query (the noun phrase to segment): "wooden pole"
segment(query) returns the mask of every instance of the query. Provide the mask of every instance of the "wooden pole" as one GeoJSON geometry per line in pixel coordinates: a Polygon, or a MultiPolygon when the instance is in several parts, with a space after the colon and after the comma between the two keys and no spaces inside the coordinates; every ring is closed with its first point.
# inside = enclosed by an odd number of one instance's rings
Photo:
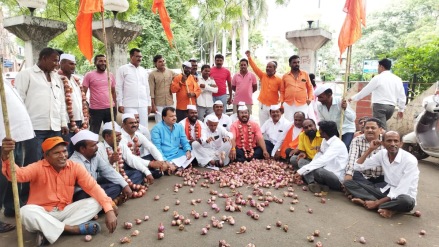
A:
{"type": "MultiPolygon", "coordinates": [[[[13,193],[14,204],[16,224],[17,235],[18,245],[19,247],[23,247],[23,234],[21,220],[20,207],[18,189],[16,175],[15,166],[14,153],[12,150],[9,155],[10,170],[11,178],[13,193]]],[[[3,78],[3,73],[2,66],[0,66],[0,93],[2,109],[3,118],[5,130],[5,134],[7,138],[11,138],[10,126],[9,121],[7,105],[6,100],[5,88],[3,78]]]]}
{"type": "MultiPolygon", "coordinates": [[[[348,46],[347,51],[346,69],[345,74],[345,78],[343,92],[342,100],[345,100],[346,98],[348,84],[350,72],[351,58],[352,50],[352,46],[348,46]]],[[[342,129],[344,120],[345,112],[346,111],[342,109],[341,112],[340,124],[339,129],[340,140],[342,137],[343,133],[342,129]]]]}
{"type": "MultiPolygon", "coordinates": [[[[175,40],[174,42],[174,46],[177,53],[177,56],[179,60],[180,64],[183,64],[183,62],[179,53],[179,51],[177,47],[175,40]]],[[[186,87],[187,93],[190,93],[187,83],[185,83],[186,87]]],[[[189,98],[190,105],[194,104],[192,102],[192,98],[190,97],[189,98]]],[[[182,73],[184,73],[183,67],[181,70],[182,70],[182,73]]]]}
{"type": "MultiPolygon", "coordinates": [[[[107,76],[108,88],[109,92],[110,112],[111,119],[112,125],[112,130],[113,146],[114,152],[117,152],[117,140],[115,130],[115,118],[112,105],[113,105],[112,89],[111,84],[110,73],[109,69],[110,67],[109,60],[107,60],[107,70],[106,68],[107,76]]],[[[108,47],[105,27],[104,20],[104,12],[101,12],[102,26],[103,32],[103,36],[105,48],[105,53],[107,58],[109,57],[108,54],[108,47]]],[[[116,161],[115,169],[119,172],[119,165],[116,161]]]]}

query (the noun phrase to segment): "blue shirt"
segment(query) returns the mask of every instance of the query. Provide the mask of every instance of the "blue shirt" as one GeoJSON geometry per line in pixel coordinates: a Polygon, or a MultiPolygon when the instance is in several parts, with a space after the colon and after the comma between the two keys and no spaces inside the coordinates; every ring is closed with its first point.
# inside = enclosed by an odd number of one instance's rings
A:
{"type": "Polygon", "coordinates": [[[153,143],[162,154],[165,161],[168,161],[186,154],[184,152],[190,151],[191,147],[188,141],[183,128],[182,125],[175,123],[171,132],[170,128],[163,120],[153,127],[151,131],[151,138],[153,143]]]}

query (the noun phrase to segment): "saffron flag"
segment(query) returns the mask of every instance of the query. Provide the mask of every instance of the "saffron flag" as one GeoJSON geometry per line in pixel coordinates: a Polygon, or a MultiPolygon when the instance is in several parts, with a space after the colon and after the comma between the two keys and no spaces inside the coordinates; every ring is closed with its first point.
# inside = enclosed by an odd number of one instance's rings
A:
{"type": "Polygon", "coordinates": [[[346,2],[343,11],[347,13],[347,15],[344,22],[339,35],[338,43],[340,51],[340,57],[342,53],[343,54],[347,47],[355,43],[362,35],[361,30],[361,23],[365,28],[366,24],[365,6],[363,0],[346,0],[346,2]]]}
{"type": "Polygon", "coordinates": [[[80,0],[80,5],[76,22],[76,27],[78,38],[78,45],[80,50],[87,59],[91,62],[93,55],[92,32],[92,25],[93,13],[98,12],[104,12],[103,5],[103,0],[80,0]]]}
{"type": "Polygon", "coordinates": [[[165,4],[165,0],[154,0],[152,7],[152,11],[154,14],[159,13],[160,20],[169,43],[170,47],[173,47],[172,43],[173,39],[173,35],[172,31],[170,27],[171,20],[166,9],[165,4]]]}

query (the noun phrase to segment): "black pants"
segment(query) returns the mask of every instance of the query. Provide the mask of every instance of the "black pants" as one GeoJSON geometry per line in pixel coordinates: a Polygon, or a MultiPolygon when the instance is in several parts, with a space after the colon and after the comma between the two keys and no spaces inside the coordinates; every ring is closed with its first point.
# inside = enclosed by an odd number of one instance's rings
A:
{"type": "MultiPolygon", "coordinates": [[[[99,184],[103,190],[104,190],[108,197],[109,197],[114,200],[117,196],[119,196],[122,190],[122,188],[120,185],[111,183],[105,183],[103,184],[99,184]]],[[[74,193],[73,200],[75,202],[79,200],[85,199],[90,197],[90,195],[85,192],[86,191],[81,190],[74,193]]]]}
{"type": "MultiPolygon", "coordinates": [[[[73,154],[74,150],[74,146],[72,142],[71,141],[71,137],[72,137],[77,133],[73,132],[72,132],[68,131],[70,132],[66,135],[61,136],[63,137],[64,141],[69,142],[68,148],[68,157],[69,157],[73,154]]],[[[82,124],[82,122],[80,119],[79,121],[75,121],[77,127],[80,128],[82,124]]],[[[68,125],[69,131],[71,127],[71,126],[70,122],[68,125]]]]}
{"type": "MultiPolygon", "coordinates": [[[[2,167],[2,163],[0,160],[0,211],[3,206],[5,214],[6,215],[11,216],[15,215],[12,187],[12,183],[8,181],[1,171],[2,167]]],[[[22,166],[23,162],[23,152],[22,148],[23,142],[16,142],[15,147],[14,154],[15,162],[18,166],[22,166]]],[[[20,207],[24,205],[26,203],[21,200],[20,203],[20,207]]],[[[22,186],[22,183],[18,183],[19,192],[22,186]]]]}
{"type": "MultiPolygon", "coordinates": [[[[161,171],[160,173],[160,170],[152,168],[148,168],[150,171],[154,179],[158,179],[159,178],[163,175],[161,171]]],[[[141,157],[142,159],[150,161],[154,161],[153,155],[149,154],[143,157],[141,157]]]]}
{"type": "Polygon", "coordinates": [[[187,110],[180,110],[176,109],[176,112],[177,122],[179,122],[185,118],[187,117],[187,110]]]}
{"type": "Polygon", "coordinates": [[[270,155],[271,156],[272,151],[274,147],[274,144],[271,142],[267,140],[263,140],[265,141],[265,143],[267,151],[270,155]]]}
{"type": "MultiPolygon", "coordinates": [[[[106,108],[108,109],[99,109],[97,110],[93,109],[89,109],[90,119],[90,131],[95,132],[93,133],[99,134],[102,123],[112,122],[111,121],[111,115],[110,108],[106,108]]],[[[113,107],[114,119],[116,121],[117,111],[116,107],[113,107]]]]}
{"type": "MultiPolygon", "coordinates": [[[[236,148],[236,161],[239,162],[243,162],[247,160],[245,157],[244,150],[242,149],[236,148]]],[[[254,152],[253,157],[255,159],[263,159],[263,152],[261,148],[257,146],[257,147],[254,148],[254,152]]]]}

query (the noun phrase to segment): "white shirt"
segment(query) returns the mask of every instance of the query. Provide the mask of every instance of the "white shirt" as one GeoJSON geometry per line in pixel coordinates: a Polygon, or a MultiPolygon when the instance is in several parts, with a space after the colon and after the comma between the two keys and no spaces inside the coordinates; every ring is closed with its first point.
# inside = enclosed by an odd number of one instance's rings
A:
{"type": "MultiPolygon", "coordinates": [[[[72,88],[71,98],[72,100],[73,116],[73,120],[76,121],[84,121],[84,118],[82,104],[82,93],[80,85],[76,82],[75,77],[74,75],[71,75],[70,80],[65,76],[63,75],[59,75],[62,82],[62,78],[65,77],[67,78],[69,86],[72,88]]],[[[79,78],[78,81],[79,83],[79,78]]]]}
{"type": "MultiPolygon", "coordinates": [[[[11,136],[16,142],[20,142],[25,140],[32,139],[35,135],[33,130],[32,123],[25,106],[24,103],[16,90],[3,78],[8,113],[11,136]]],[[[0,140],[2,140],[6,137],[4,122],[3,118],[3,114],[0,114],[0,140]]],[[[0,110],[3,112],[1,103],[0,105],[0,110]]],[[[2,145],[0,141],[0,146],[2,145]]]]}
{"type": "MultiPolygon", "coordinates": [[[[289,130],[288,128],[286,132],[285,130],[279,138],[275,145],[271,154],[271,156],[273,156],[274,157],[277,150],[281,148],[282,145],[289,130]]],[[[303,128],[299,128],[294,125],[293,124],[292,139],[290,140],[296,140],[294,139],[298,138],[299,134],[302,132],[303,128]]]]}
{"type": "Polygon", "coordinates": [[[277,123],[273,122],[272,118],[270,118],[262,125],[261,130],[262,134],[264,135],[264,139],[270,141],[275,147],[278,142],[283,143],[283,138],[281,141],[281,137],[285,137],[285,136],[292,124],[291,122],[286,119],[282,116],[281,117],[277,123]]]}
{"type": "Polygon", "coordinates": [[[65,103],[65,97],[63,85],[55,71],[50,72],[51,82],[47,81],[45,74],[36,64],[33,67],[25,69],[17,74],[15,81],[16,88],[25,104],[33,125],[34,130],[45,130],[60,131],[62,127],[67,127],[67,115],[65,103]]]}
{"type": "MultiPolygon", "coordinates": [[[[126,164],[134,169],[138,170],[145,174],[147,176],[151,174],[151,173],[148,168],[149,162],[149,161],[141,159],[140,157],[134,155],[128,147],[124,141],[121,141],[118,146],[121,150],[122,154],[122,158],[126,164]]],[[[98,150],[97,155],[99,155],[105,162],[109,163],[108,155],[107,153],[107,149],[113,151],[113,149],[105,140],[103,141],[98,143],[98,150]]]]}
{"type": "Polygon", "coordinates": [[[120,67],[117,71],[116,80],[116,86],[117,100],[118,106],[131,107],[146,107],[151,105],[150,89],[148,79],[148,73],[144,68],[140,66],[136,67],[130,63],[120,67]]]}
{"type": "Polygon", "coordinates": [[[348,153],[345,145],[337,136],[333,136],[328,140],[324,139],[321,144],[319,152],[315,155],[313,160],[308,164],[304,166],[297,171],[301,175],[305,175],[314,170],[322,167],[327,170],[334,173],[338,177],[340,182],[343,182],[345,173],[345,168],[348,162],[348,153]]]}
{"type": "Polygon", "coordinates": [[[213,105],[213,100],[212,93],[217,93],[218,91],[218,87],[213,87],[210,85],[216,85],[214,80],[209,77],[206,81],[203,77],[199,77],[198,84],[200,85],[204,84],[206,86],[203,88],[200,87],[201,91],[201,93],[197,99],[197,105],[203,107],[212,107],[213,105]]]}
{"type": "Polygon", "coordinates": [[[135,132],[133,137],[132,137],[122,128],[121,132],[122,134],[122,138],[124,138],[126,142],[126,143],[130,143],[134,144],[134,143],[133,139],[137,137],[138,141],[138,144],[140,144],[140,157],[143,157],[149,154],[151,154],[155,160],[159,161],[163,161],[164,160],[162,155],[159,150],[155,147],[153,143],[150,141],[142,134],[138,131],[135,132]]]}
{"type": "MultiPolygon", "coordinates": [[[[232,122],[231,118],[227,115],[223,113],[222,114],[220,119],[219,117],[219,122],[218,126],[222,126],[223,127],[228,131],[230,131],[230,128],[232,124],[232,122]]],[[[204,123],[207,124],[207,116],[204,120],[204,123]]],[[[215,112],[208,115],[211,115],[216,116],[215,112]]]]}
{"type": "Polygon", "coordinates": [[[138,131],[142,134],[149,140],[151,140],[151,137],[149,129],[144,126],[140,124],[139,123],[138,131]]]}
{"type": "Polygon", "coordinates": [[[233,138],[233,134],[221,126],[218,125],[215,131],[213,133],[208,127],[202,131],[205,133],[203,135],[205,139],[201,139],[202,145],[204,147],[208,147],[214,149],[218,149],[222,146],[223,142],[223,138],[229,137],[231,139],[233,138]],[[206,140],[211,137],[219,137],[214,141],[212,141],[208,143],[207,144],[206,140]]]}
{"type": "MultiPolygon", "coordinates": [[[[320,102],[317,102],[317,109],[320,121],[324,120],[329,121],[334,121],[337,125],[337,129],[340,130],[340,122],[342,107],[341,109],[342,99],[337,97],[333,97],[332,104],[329,111],[327,107],[320,102]]],[[[343,126],[342,130],[343,134],[348,133],[354,133],[356,130],[355,122],[356,114],[348,104],[346,109],[344,112],[343,126]]]]}
{"type": "MultiPolygon", "coordinates": [[[[199,120],[197,120],[201,127],[201,135],[200,139],[203,140],[204,140],[207,138],[203,135],[205,135],[205,131],[207,128],[207,127],[204,123],[199,120]]],[[[195,133],[195,125],[191,125],[191,128],[190,135],[194,140],[197,139],[195,133]]],[[[185,131],[185,127],[186,121],[187,118],[185,118],[178,123],[183,126],[183,130],[185,131]]]]}
{"type": "Polygon", "coordinates": [[[394,199],[398,196],[404,194],[410,196],[416,201],[417,191],[419,176],[418,161],[414,156],[401,148],[400,147],[397,155],[392,163],[389,162],[388,153],[386,149],[381,150],[371,157],[366,159],[361,165],[355,162],[353,170],[362,171],[375,168],[378,166],[382,166],[384,173],[384,179],[387,184],[388,185],[381,190],[383,192],[390,188],[390,190],[387,196],[392,199],[394,199]]]}
{"type": "Polygon", "coordinates": [[[397,106],[399,112],[403,112],[405,108],[406,97],[402,81],[399,77],[393,74],[389,71],[384,71],[374,77],[373,77],[371,81],[359,92],[350,98],[354,101],[358,101],[368,95],[372,93],[371,102],[374,103],[389,105],[397,106]]]}

